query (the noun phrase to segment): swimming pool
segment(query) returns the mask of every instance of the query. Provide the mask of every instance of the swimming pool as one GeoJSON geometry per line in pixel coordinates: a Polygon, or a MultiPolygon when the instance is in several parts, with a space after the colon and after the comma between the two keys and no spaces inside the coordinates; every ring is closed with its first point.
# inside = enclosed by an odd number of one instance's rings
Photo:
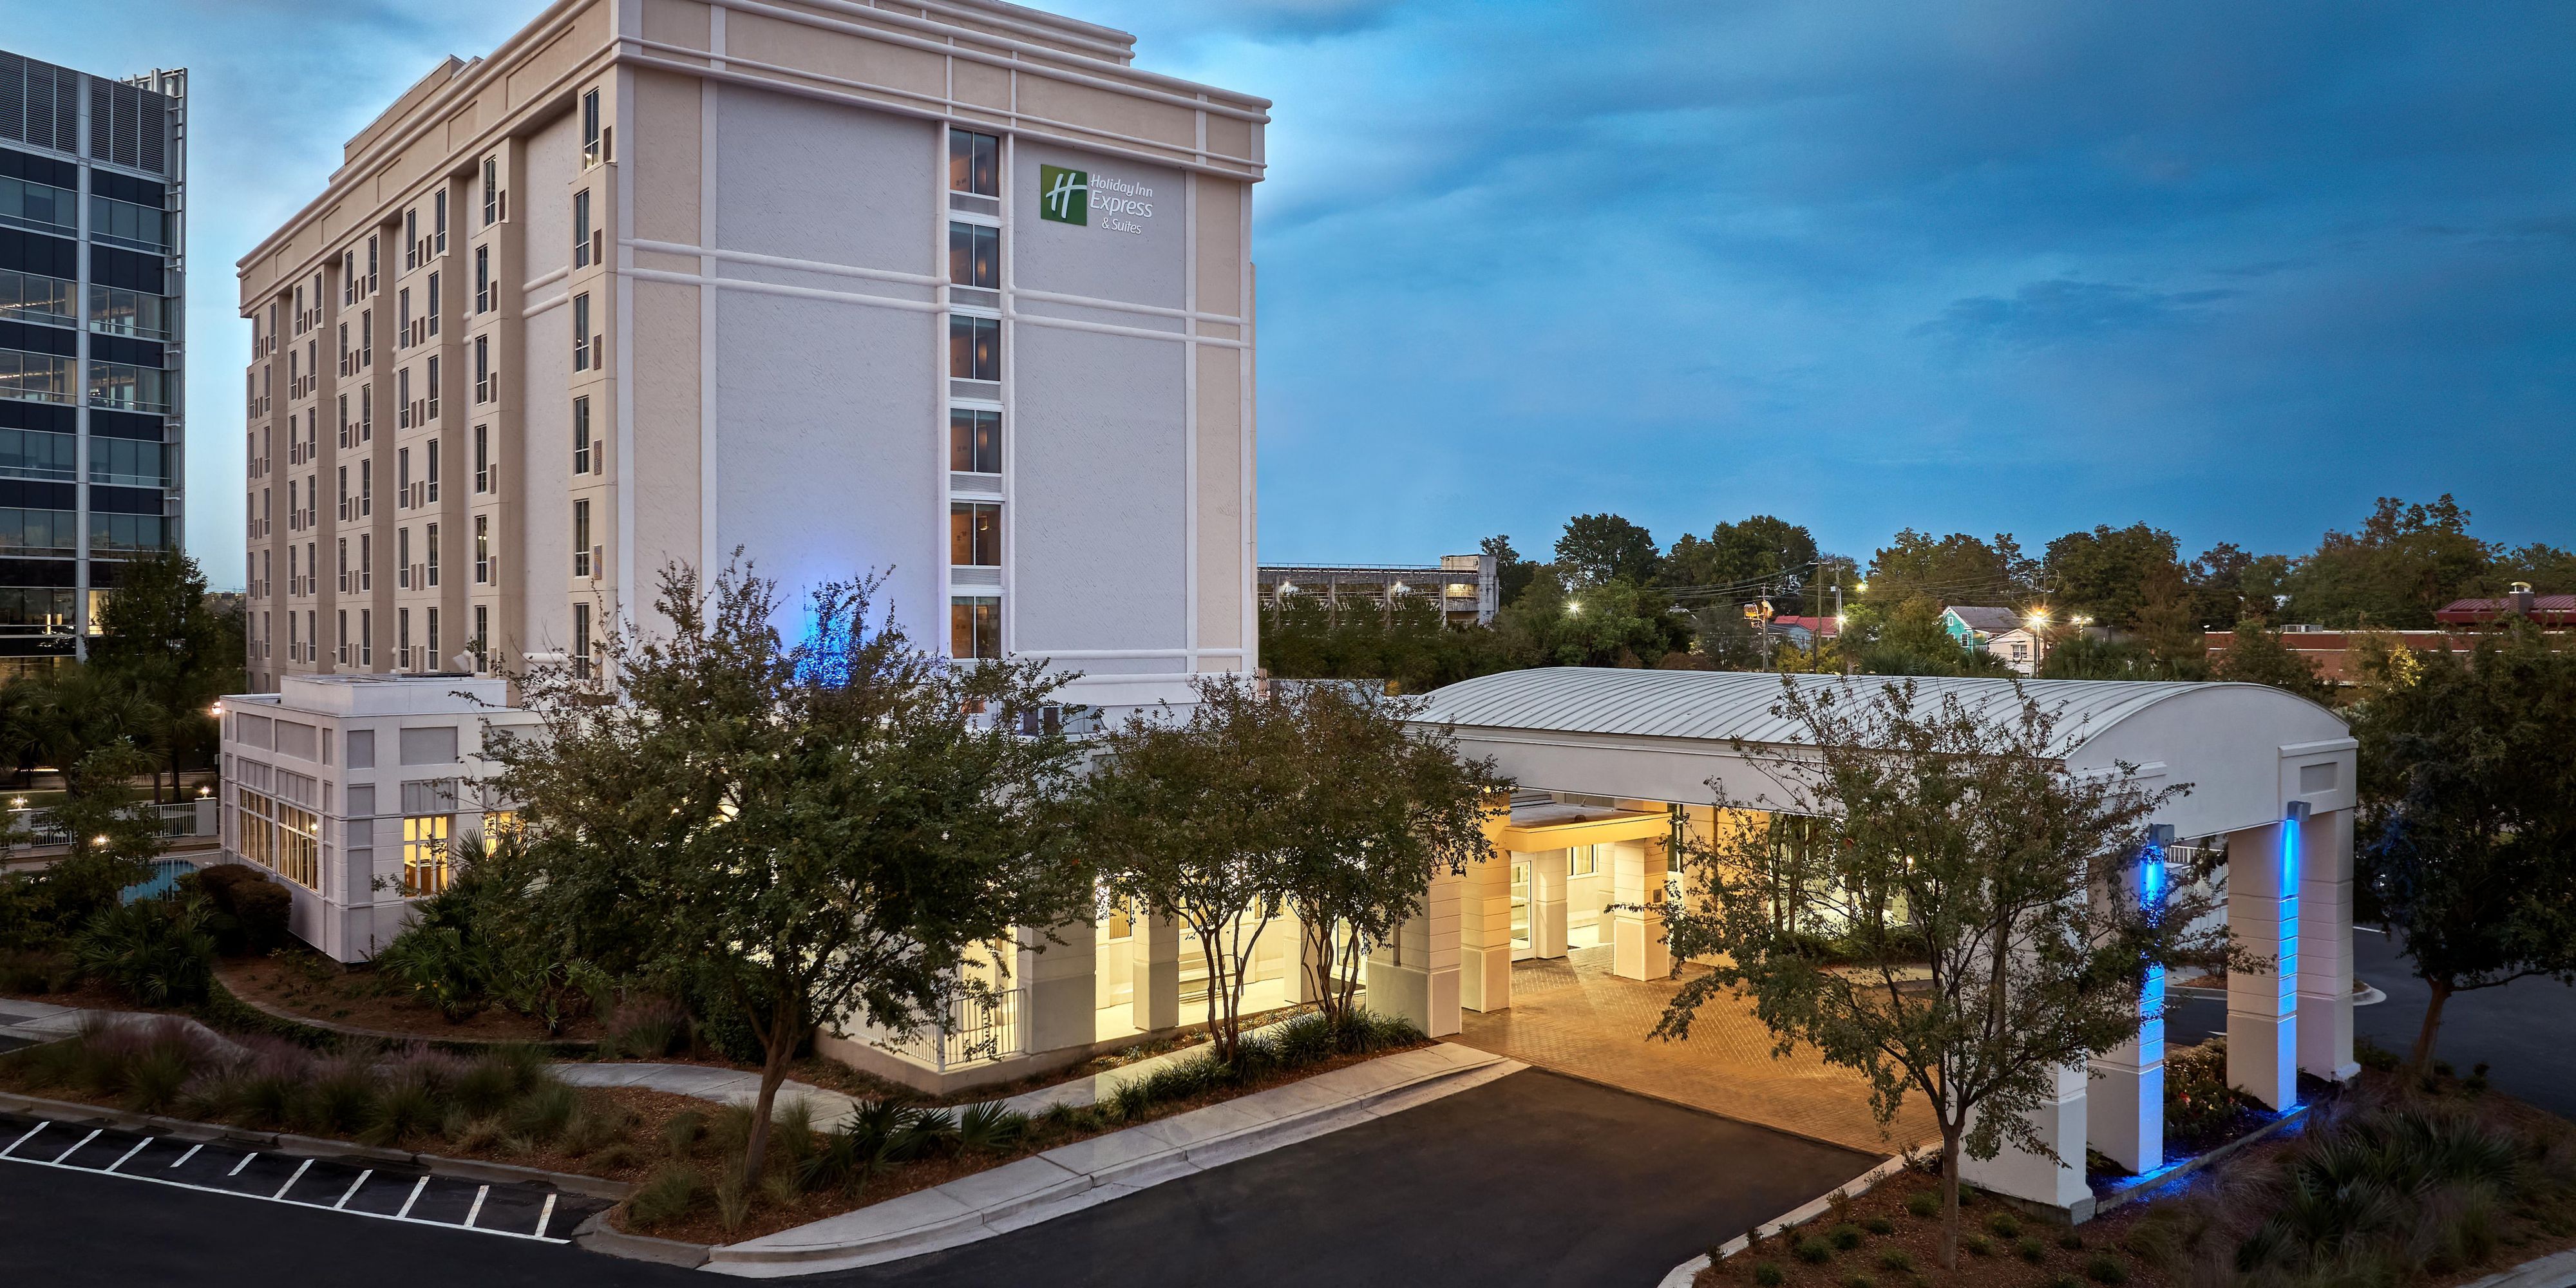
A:
{"type": "Polygon", "coordinates": [[[129,903],[139,899],[160,897],[172,890],[180,876],[196,870],[197,865],[189,860],[173,858],[162,858],[152,862],[153,875],[149,880],[126,888],[120,892],[120,902],[129,903]]]}

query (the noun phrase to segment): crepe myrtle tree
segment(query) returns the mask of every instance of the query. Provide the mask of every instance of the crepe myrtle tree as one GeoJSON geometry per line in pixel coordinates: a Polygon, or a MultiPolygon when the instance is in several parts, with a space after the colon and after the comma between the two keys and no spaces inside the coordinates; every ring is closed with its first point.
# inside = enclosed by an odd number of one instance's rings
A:
{"type": "Polygon", "coordinates": [[[2067,766],[2056,716],[2023,692],[1997,710],[1919,691],[1915,681],[1850,681],[1805,687],[1786,681],[1774,712],[1802,730],[1806,746],[1734,745],[1772,785],[1750,799],[1731,799],[1718,783],[1714,833],[1682,840],[1686,890],[1663,909],[1675,955],[1717,963],[1677,992],[1652,1035],[1686,1039],[1698,1009],[1722,992],[1749,997],[1783,1056],[1801,1044],[1868,1077],[1875,1116],[1889,1123],[1909,1095],[1928,1101],[1941,1131],[1944,1265],[1956,1266],[1960,1158],[1992,1159],[2006,1145],[2049,1154],[2024,1115],[2053,1098],[2053,1076],[2138,1034],[2144,976],[2154,964],[2226,960],[2226,931],[2188,932],[2216,897],[2195,880],[2140,881],[2150,815],[2180,788],[2149,788],[2126,763],[2100,773],[2067,766]],[[1816,819],[1803,844],[1785,844],[1756,811],[1816,819]],[[1817,934],[1839,933],[1842,965],[1820,959],[1817,934]]]}
{"type": "MultiPolygon", "coordinates": [[[[597,678],[563,664],[537,666],[518,678],[534,727],[487,732],[495,792],[520,810],[512,886],[525,896],[499,904],[558,942],[565,957],[622,976],[707,972],[742,1014],[764,1053],[755,1113],[767,1122],[792,1056],[815,1026],[855,1016],[903,1038],[937,1026],[959,998],[986,988],[965,970],[971,948],[1087,912],[1090,882],[1047,815],[1078,763],[1077,748],[1037,713],[1068,677],[1031,660],[958,664],[916,647],[888,614],[874,616],[878,578],[824,584],[810,593],[804,643],[781,640],[779,591],[736,553],[710,589],[695,569],[676,562],[660,570],[651,626],[625,621],[606,633],[597,678]]],[[[767,1133],[752,1133],[739,1185],[760,1177],[767,1133]]]]}
{"type": "Polygon", "coordinates": [[[1491,760],[1462,758],[1449,731],[1415,726],[1425,700],[1380,695],[1347,683],[1276,685],[1275,709],[1296,731],[1302,757],[1314,780],[1293,821],[1296,835],[1287,876],[1287,898],[1297,917],[1302,961],[1320,1010],[1337,1025],[1351,1017],[1362,959],[1423,910],[1432,879],[1495,857],[1484,823],[1496,809],[1506,809],[1512,781],[1497,772],[1491,760]]]}

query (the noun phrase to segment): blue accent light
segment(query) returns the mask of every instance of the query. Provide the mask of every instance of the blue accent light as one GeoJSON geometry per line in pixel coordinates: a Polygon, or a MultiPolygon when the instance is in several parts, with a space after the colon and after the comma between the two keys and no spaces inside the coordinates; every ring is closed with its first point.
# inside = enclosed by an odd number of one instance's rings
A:
{"type": "Polygon", "coordinates": [[[830,688],[845,687],[851,680],[851,655],[859,637],[855,624],[835,619],[817,619],[809,621],[800,648],[797,669],[799,679],[807,684],[830,688]]]}

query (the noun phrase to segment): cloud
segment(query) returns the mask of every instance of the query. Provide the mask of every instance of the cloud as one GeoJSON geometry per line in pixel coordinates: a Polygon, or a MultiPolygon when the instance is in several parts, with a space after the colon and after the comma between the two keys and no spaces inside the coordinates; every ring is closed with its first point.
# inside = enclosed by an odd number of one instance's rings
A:
{"type": "Polygon", "coordinates": [[[2054,279],[2025,284],[2011,297],[1982,296],[1953,300],[1938,318],[1918,325],[1909,334],[1946,337],[1963,342],[1989,341],[2017,347],[2035,347],[2071,341],[2103,341],[2123,333],[2151,327],[2180,324],[2206,313],[2208,306],[2243,294],[2227,288],[2165,293],[2120,284],[2054,279]]]}

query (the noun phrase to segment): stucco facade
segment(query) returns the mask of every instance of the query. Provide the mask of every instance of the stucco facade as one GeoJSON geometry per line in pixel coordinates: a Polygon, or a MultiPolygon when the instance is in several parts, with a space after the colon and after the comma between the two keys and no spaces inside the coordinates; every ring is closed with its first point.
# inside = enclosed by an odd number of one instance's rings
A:
{"type": "Polygon", "coordinates": [[[987,0],[879,7],[836,0],[564,0],[484,59],[442,65],[351,141],[331,187],[239,263],[243,311],[259,330],[250,383],[284,395],[252,402],[249,558],[254,689],[294,674],[509,669],[531,654],[583,654],[610,620],[645,609],[666,561],[718,567],[738,548],[794,596],[823,580],[882,573],[885,601],[918,641],[964,654],[1040,654],[1087,674],[1067,698],[1114,708],[1184,695],[1189,675],[1250,668],[1255,644],[1251,187],[1263,176],[1264,101],[1135,69],[1126,34],[987,0]],[[1041,171],[1079,180],[1078,201],[1045,213],[1041,171]]]}

